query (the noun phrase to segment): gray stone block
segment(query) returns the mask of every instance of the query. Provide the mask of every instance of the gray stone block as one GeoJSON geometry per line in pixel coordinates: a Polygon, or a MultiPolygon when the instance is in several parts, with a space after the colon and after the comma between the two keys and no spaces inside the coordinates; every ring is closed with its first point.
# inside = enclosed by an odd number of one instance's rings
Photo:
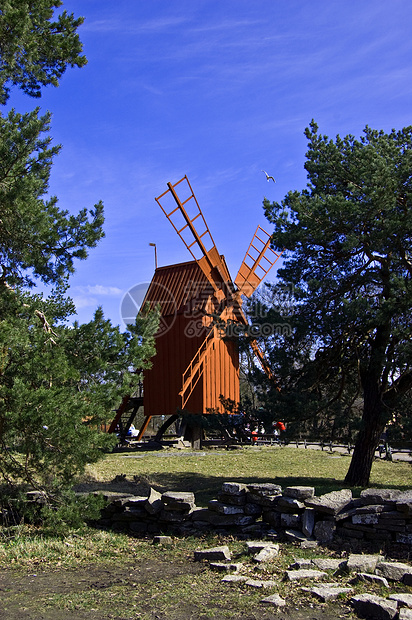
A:
{"type": "Polygon", "coordinates": [[[200,550],[196,550],[194,553],[194,557],[195,561],[200,561],[204,560],[211,561],[231,561],[231,554],[228,546],[224,545],[225,546],[216,547],[208,549],[200,550]]]}
{"type": "Polygon", "coordinates": [[[170,536],[162,535],[158,535],[153,537],[153,544],[158,544],[163,545],[170,546],[173,544],[173,540],[170,536]]]}
{"type": "Polygon", "coordinates": [[[343,587],[338,584],[334,583],[330,583],[308,589],[314,595],[321,601],[324,602],[335,600],[339,595],[351,592],[352,588],[343,587]]]}
{"type": "Polygon", "coordinates": [[[233,515],[244,514],[244,508],[241,506],[237,506],[224,504],[216,500],[211,500],[208,504],[208,509],[223,515],[233,515]]]}
{"type": "Polygon", "coordinates": [[[189,504],[193,509],[195,502],[195,498],[194,493],[190,492],[173,492],[169,491],[162,494],[162,501],[167,505],[174,505],[178,507],[183,504],[189,504]]]}
{"type": "Polygon", "coordinates": [[[392,513],[393,511],[391,506],[385,505],[375,504],[373,505],[363,505],[357,508],[356,510],[356,514],[364,514],[368,513],[373,514],[380,514],[384,512],[388,512],[392,513]]]}
{"type": "Polygon", "coordinates": [[[369,488],[371,489],[366,489],[361,492],[360,497],[361,501],[365,504],[391,504],[395,506],[397,502],[401,496],[401,491],[394,489],[381,489],[369,488]]]}
{"type": "Polygon", "coordinates": [[[294,498],[284,497],[286,496],[281,496],[277,502],[277,507],[281,508],[282,512],[291,512],[295,513],[298,511],[302,511],[305,507],[304,503],[294,498]]]}
{"type": "Polygon", "coordinates": [[[247,502],[252,503],[268,508],[272,508],[272,509],[276,507],[278,502],[281,495],[259,495],[248,491],[247,496],[247,502]]]}
{"type": "Polygon", "coordinates": [[[352,523],[355,524],[371,525],[379,523],[378,522],[378,515],[376,514],[371,514],[367,513],[365,514],[356,514],[352,516],[352,523]]]}
{"type": "Polygon", "coordinates": [[[346,567],[346,562],[348,561],[338,558],[313,558],[313,564],[320,570],[324,571],[329,570],[333,570],[335,571],[346,567]]]}
{"type": "Polygon", "coordinates": [[[273,580],[263,580],[251,579],[249,578],[245,583],[245,585],[250,587],[267,589],[269,588],[273,588],[277,586],[277,582],[273,580]]]}
{"type": "Polygon", "coordinates": [[[300,500],[303,500],[311,498],[315,495],[315,488],[306,486],[290,486],[292,487],[287,487],[284,491],[283,495],[300,500]]]}
{"type": "Polygon", "coordinates": [[[222,491],[224,494],[235,495],[245,495],[246,493],[247,487],[245,484],[236,482],[224,482],[222,486],[222,491]]]}
{"type": "Polygon", "coordinates": [[[154,515],[160,512],[163,508],[163,503],[161,498],[161,494],[152,488],[151,487],[149,496],[146,501],[145,505],[145,509],[149,514],[154,515]]]}
{"type": "Polygon", "coordinates": [[[312,508],[306,508],[303,513],[302,518],[302,532],[308,537],[312,536],[314,528],[315,522],[315,510],[312,508]]]}
{"type": "Polygon", "coordinates": [[[358,514],[356,513],[364,507],[359,498],[353,499],[343,506],[333,517],[338,521],[349,518],[354,514],[358,514]]]}
{"type": "Polygon", "coordinates": [[[398,605],[402,607],[407,607],[412,608],[412,594],[406,593],[397,593],[395,594],[391,594],[388,598],[391,600],[397,601],[398,605]]]}
{"type": "Polygon", "coordinates": [[[334,521],[318,521],[314,527],[313,533],[315,538],[320,542],[327,543],[332,541],[336,528],[334,521]]]}
{"type": "Polygon", "coordinates": [[[319,547],[319,542],[313,539],[305,539],[300,541],[300,548],[303,549],[314,549],[318,547],[319,547]]]}
{"type": "Polygon", "coordinates": [[[351,602],[357,614],[367,618],[372,618],[375,620],[393,620],[397,613],[397,603],[375,595],[369,594],[362,594],[352,598],[351,602]]]}
{"type": "Polygon", "coordinates": [[[412,567],[407,564],[399,562],[379,562],[376,567],[376,573],[390,580],[395,581],[402,581],[405,574],[412,574],[412,567]]]}
{"type": "Polygon", "coordinates": [[[266,604],[271,605],[277,608],[279,607],[283,607],[286,605],[286,601],[279,596],[281,595],[275,594],[268,596],[263,599],[260,601],[262,604],[266,604]]]}
{"type": "Polygon", "coordinates": [[[256,540],[254,541],[246,541],[246,546],[248,554],[254,555],[255,554],[259,552],[263,549],[275,547],[279,552],[279,546],[278,544],[273,542],[274,541],[264,541],[256,540]]]}
{"type": "Polygon", "coordinates": [[[116,507],[120,508],[124,507],[127,503],[128,501],[132,500],[134,496],[122,494],[118,494],[118,496],[113,499],[112,498],[111,504],[116,507]]]}
{"type": "Polygon", "coordinates": [[[218,572],[224,572],[229,573],[238,572],[243,565],[242,563],[212,562],[209,564],[210,568],[217,571],[218,572]]]}
{"type": "Polygon", "coordinates": [[[313,568],[312,560],[311,560],[307,558],[295,558],[294,562],[288,567],[288,570],[296,570],[306,568],[313,568]]]}
{"type": "Polygon", "coordinates": [[[305,500],[305,506],[314,508],[316,511],[332,515],[335,515],[351,502],[352,498],[352,492],[348,489],[344,489],[339,491],[334,491],[319,497],[315,497],[305,500]]]}
{"type": "Polygon", "coordinates": [[[241,575],[226,575],[221,581],[222,583],[233,584],[231,585],[240,583],[248,581],[248,577],[241,575]]]}
{"type": "Polygon", "coordinates": [[[133,496],[126,501],[125,506],[133,508],[138,507],[144,507],[147,501],[148,497],[146,496],[133,496]]]}
{"type": "Polygon", "coordinates": [[[182,523],[189,517],[189,512],[185,513],[181,511],[173,510],[162,510],[159,514],[159,520],[169,523],[182,523]]]}
{"type": "Polygon", "coordinates": [[[323,579],[327,576],[327,572],[321,571],[314,569],[299,569],[297,570],[286,570],[286,580],[291,581],[300,581],[308,579],[314,580],[318,580],[323,579]]]}
{"type": "Polygon", "coordinates": [[[380,576],[375,574],[367,573],[363,573],[361,572],[356,575],[355,580],[356,581],[360,581],[372,583],[388,588],[389,588],[389,584],[386,578],[380,576]]]}
{"type": "Polygon", "coordinates": [[[382,560],[382,556],[377,555],[373,554],[350,554],[347,561],[347,570],[351,572],[374,573],[378,564],[382,560]]]}
{"type": "Polygon", "coordinates": [[[268,546],[260,550],[257,554],[253,556],[253,560],[258,563],[265,563],[270,561],[274,558],[279,554],[279,545],[273,544],[272,546],[268,546]]]}
{"type": "Polygon", "coordinates": [[[302,521],[301,516],[301,515],[297,514],[285,513],[281,513],[281,519],[280,523],[281,527],[296,529],[300,529],[302,521]]]}
{"type": "Polygon", "coordinates": [[[262,497],[273,496],[282,494],[282,487],[274,483],[254,483],[246,485],[249,492],[255,495],[262,497]]]}
{"type": "Polygon", "coordinates": [[[221,503],[238,506],[242,506],[246,504],[246,493],[235,495],[236,494],[231,495],[227,493],[219,493],[217,498],[221,503]]]}

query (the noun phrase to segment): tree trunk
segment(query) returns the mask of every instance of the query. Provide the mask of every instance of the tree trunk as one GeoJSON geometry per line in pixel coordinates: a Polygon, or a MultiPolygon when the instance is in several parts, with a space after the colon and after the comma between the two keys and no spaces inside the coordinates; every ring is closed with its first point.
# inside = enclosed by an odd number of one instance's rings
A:
{"type": "Polygon", "coordinates": [[[383,407],[379,390],[377,383],[374,380],[364,383],[364,403],[362,419],[362,426],[357,439],[349,468],[345,480],[348,485],[364,487],[368,486],[375,452],[378,446],[381,435],[385,427],[386,421],[383,415],[383,407]]]}

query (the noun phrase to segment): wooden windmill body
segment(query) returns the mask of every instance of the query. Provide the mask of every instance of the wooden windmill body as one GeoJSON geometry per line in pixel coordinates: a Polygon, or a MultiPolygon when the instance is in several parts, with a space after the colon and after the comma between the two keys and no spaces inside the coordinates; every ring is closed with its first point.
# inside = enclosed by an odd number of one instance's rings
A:
{"type": "Polygon", "coordinates": [[[151,369],[144,373],[144,410],[151,415],[173,415],[179,409],[195,414],[207,412],[213,410],[222,414],[223,409],[220,399],[221,394],[237,402],[239,401],[239,361],[237,341],[219,338],[212,324],[212,317],[219,309],[214,290],[195,260],[187,263],[158,268],[147,292],[145,302],[152,306],[159,304],[161,308],[161,323],[156,342],[157,352],[151,369]]]}
{"type": "MultiPolygon", "coordinates": [[[[168,183],[168,190],[155,199],[193,257],[189,262],[157,268],[147,291],[142,307],[160,307],[161,319],[156,341],[156,351],[152,368],[144,373],[143,390],[144,420],[138,439],[142,437],[153,415],[175,416],[181,411],[192,414],[226,413],[224,402],[239,403],[239,362],[238,339],[234,334],[236,325],[249,325],[242,309],[242,296],[250,297],[281,254],[270,248],[270,235],[258,227],[233,283],[224,258],[217,249],[187,177],[174,184],[168,183]]],[[[250,346],[269,376],[270,370],[256,342],[252,341],[250,346]]],[[[118,412],[128,407],[127,396],[118,412]]]]}

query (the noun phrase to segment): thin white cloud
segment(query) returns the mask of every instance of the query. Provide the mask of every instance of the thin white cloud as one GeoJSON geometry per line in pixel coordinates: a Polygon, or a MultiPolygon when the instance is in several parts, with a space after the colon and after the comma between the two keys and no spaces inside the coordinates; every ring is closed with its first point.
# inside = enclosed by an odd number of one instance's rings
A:
{"type": "Polygon", "coordinates": [[[120,19],[106,19],[96,20],[89,22],[86,21],[82,29],[84,31],[108,33],[106,32],[119,32],[123,34],[142,34],[146,33],[151,34],[179,26],[188,21],[185,17],[164,17],[166,18],[149,20],[141,22],[131,21],[127,21],[120,19]]]}
{"type": "Polygon", "coordinates": [[[113,297],[120,297],[124,291],[117,287],[100,285],[79,286],[72,287],[71,296],[75,305],[77,310],[84,308],[96,307],[102,304],[102,298],[113,297]]]}
{"type": "Polygon", "coordinates": [[[116,287],[99,285],[96,285],[92,286],[88,286],[87,288],[89,293],[95,295],[116,296],[120,295],[124,292],[122,290],[116,287]]]}
{"type": "Polygon", "coordinates": [[[98,301],[96,298],[79,295],[74,295],[72,298],[74,303],[76,307],[76,309],[79,309],[91,307],[95,307],[98,305],[98,301]]]}

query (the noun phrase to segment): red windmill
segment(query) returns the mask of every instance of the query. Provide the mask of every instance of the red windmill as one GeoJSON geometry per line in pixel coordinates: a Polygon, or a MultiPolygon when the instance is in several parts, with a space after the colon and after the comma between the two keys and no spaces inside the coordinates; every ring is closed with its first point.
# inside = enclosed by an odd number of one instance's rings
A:
{"type": "MultiPolygon", "coordinates": [[[[224,257],[219,254],[189,181],[186,176],[174,184],[168,183],[168,189],[155,199],[190,253],[193,260],[184,263],[157,268],[147,291],[143,306],[161,306],[161,322],[156,341],[157,352],[151,369],[144,373],[143,400],[126,396],[108,432],[114,430],[123,413],[131,411],[128,421],[130,427],[139,406],[144,404],[144,422],[137,437],[142,438],[152,416],[162,415],[168,417],[158,436],[171,424],[182,411],[193,414],[225,413],[224,401],[239,402],[239,365],[238,336],[249,323],[242,309],[242,296],[250,297],[280,256],[270,246],[270,235],[258,226],[234,281],[230,276],[224,257]]],[[[251,346],[266,373],[271,377],[271,372],[255,340],[251,340],[251,346]]]]}

